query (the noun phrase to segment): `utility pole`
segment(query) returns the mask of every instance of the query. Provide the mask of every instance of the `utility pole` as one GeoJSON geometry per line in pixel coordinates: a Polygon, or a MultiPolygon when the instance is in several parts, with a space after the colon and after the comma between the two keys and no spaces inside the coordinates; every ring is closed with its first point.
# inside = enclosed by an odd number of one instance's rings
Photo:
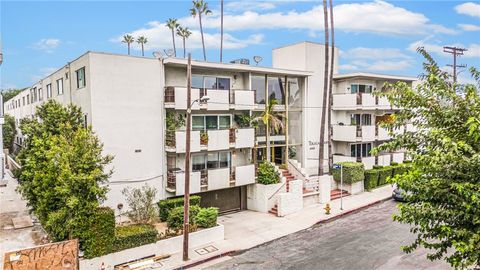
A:
{"type": "Polygon", "coordinates": [[[463,55],[466,50],[467,52],[467,49],[463,48],[447,46],[444,46],[443,49],[444,52],[448,53],[453,55],[453,65],[446,65],[453,67],[453,83],[455,84],[457,80],[457,67],[459,68],[463,68],[467,66],[465,65],[457,65],[457,56],[463,55]]]}
{"type": "Polygon", "coordinates": [[[191,120],[191,58],[191,53],[188,54],[187,75],[187,110],[186,119],[186,133],[185,172],[184,198],[184,214],[183,237],[183,260],[186,261],[188,260],[189,234],[189,206],[190,188],[189,190],[190,182],[190,152],[191,120]]]}

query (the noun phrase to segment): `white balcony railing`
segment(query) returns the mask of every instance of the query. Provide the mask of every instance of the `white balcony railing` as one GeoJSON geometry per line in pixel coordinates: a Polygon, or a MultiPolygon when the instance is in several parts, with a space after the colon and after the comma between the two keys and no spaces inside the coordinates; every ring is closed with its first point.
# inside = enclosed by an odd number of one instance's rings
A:
{"type": "MultiPolygon", "coordinates": [[[[185,183],[185,173],[183,172],[176,172],[178,173],[174,173],[175,179],[175,193],[177,196],[182,195],[184,195],[185,183]]],[[[191,172],[190,177],[190,193],[199,193],[201,190],[201,181],[200,172],[196,171],[198,172],[191,172]]]]}
{"type": "Polygon", "coordinates": [[[234,90],[234,99],[235,109],[238,110],[251,110],[255,108],[255,91],[249,90],[234,90]]]}
{"type": "Polygon", "coordinates": [[[375,126],[366,126],[344,125],[333,125],[333,140],[340,141],[352,142],[361,141],[371,141],[375,140],[375,126]]]}
{"type": "Polygon", "coordinates": [[[229,131],[230,130],[227,129],[223,130],[209,130],[207,131],[208,137],[208,142],[207,146],[209,151],[225,150],[230,148],[229,135],[229,131]]]}
{"type": "Polygon", "coordinates": [[[235,186],[239,186],[256,183],[255,182],[255,165],[253,164],[248,164],[250,165],[239,166],[235,167],[235,186]]]}
{"type": "Polygon", "coordinates": [[[377,139],[380,140],[387,140],[391,139],[391,137],[388,133],[388,130],[384,128],[380,127],[378,127],[378,132],[377,139]]]}
{"type": "Polygon", "coordinates": [[[207,103],[207,110],[214,110],[218,111],[225,110],[229,110],[229,95],[230,91],[228,90],[213,90],[209,89],[205,92],[209,98],[208,102],[207,103]]]}
{"type": "MultiPolygon", "coordinates": [[[[178,153],[185,153],[186,151],[186,131],[176,131],[175,134],[175,144],[174,142],[175,148],[175,152],[178,153]]],[[[201,150],[200,147],[200,131],[191,131],[190,140],[190,151],[193,152],[198,152],[201,150]]]]}
{"type": "MultiPolygon", "coordinates": [[[[210,99],[207,103],[200,105],[197,103],[192,106],[192,110],[197,110],[201,107],[211,111],[230,110],[230,105],[234,105],[236,110],[251,110],[256,108],[255,99],[255,91],[249,90],[226,90],[206,89],[192,88],[191,97],[191,101],[195,100],[204,95],[208,95],[210,99]]],[[[179,86],[170,86],[165,88],[164,93],[164,100],[166,108],[173,108],[179,110],[186,110],[187,106],[187,88],[179,86]]]]}
{"type": "Polygon", "coordinates": [[[242,128],[238,129],[235,129],[235,148],[254,148],[255,132],[254,128],[242,128]]]}
{"type": "Polygon", "coordinates": [[[207,186],[208,190],[212,190],[228,188],[230,187],[230,168],[222,168],[218,169],[209,169],[208,172],[208,182],[207,186]]]}
{"type": "Polygon", "coordinates": [[[368,93],[356,93],[352,94],[333,94],[333,110],[342,110],[363,109],[390,109],[391,107],[389,101],[384,97],[377,97],[372,94],[368,93]]]}

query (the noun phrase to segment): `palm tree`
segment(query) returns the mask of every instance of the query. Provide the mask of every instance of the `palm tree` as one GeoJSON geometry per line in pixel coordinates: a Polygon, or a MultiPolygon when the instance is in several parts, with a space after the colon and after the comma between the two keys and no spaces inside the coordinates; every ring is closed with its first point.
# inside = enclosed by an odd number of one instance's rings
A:
{"type": "Polygon", "coordinates": [[[334,28],[333,5],[333,0],[329,0],[330,10],[330,19],[331,39],[330,64],[329,87],[328,93],[329,97],[328,118],[328,128],[329,126],[328,135],[328,151],[329,155],[328,156],[329,174],[331,174],[331,168],[333,168],[333,155],[332,144],[333,144],[332,140],[333,128],[331,119],[332,115],[331,109],[333,104],[333,93],[332,89],[333,83],[334,61],[334,46],[335,42],[334,35],[334,28]]]}
{"type": "Polygon", "coordinates": [[[324,78],[323,101],[321,118],[320,127],[319,154],[318,175],[321,176],[324,174],[324,165],[323,167],[324,159],[325,127],[326,110],[327,104],[328,84],[329,74],[328,70],[329,64],[328,60],[329,60],[329,47],[328,18],[328,14],[327,1],[323,0],[324,17],[325,45],[325,57],[324,78]]]}
{"type": "Polygon", "coordinates": [[[186,39],[192,34],[191,32],[186,26],[185,28],[180,26],[179,26],[176,33],[178,36],[182,37],[183,43],[183,56],[185,59],[186,53],[186,45],[185,47],[186,39]]]}
{"type": "Polygon", "coordinates": [[[221,33],[220,50],[220,62],[222,62],[223,46],[223,37],[224,31],[223,27],[224,11],[223,13],[224,6],[224,2],[225,1],[221,0],[221,33]]]}
{"type": "Polygon", "coordinates": [[[176,54],[175,37],[175,31],[179,26],[178,22],[177,24],[177,19],[169,18],[166,23],[166,27],[168,27],[171,31],[173,45],[174,55],[176,58],[176,54]]]}
{"type": "Polygon", "coordinates": [[[141,45],[142,55],[143,57],[144,55],[144,43],[145,45],[148,41],[146,37],[142,36],[141,36],[137,38],[137,43],[141,45]]]}
{"type": "Polygon", "coordinates": [[[134,37],[128,34],[127,34],[123,36],[123,38],[122,42],[127,44],[128,50],[128,55],[130,55],[130,44],[134,42],[134,37]]]}
{"type": "Polygon", "coordinates": [[[195,18],[198,14],[202,42],[203,50],[204,61],[206,61],[206,56],[204,38],[202,22],[202,14],[203,14],[207,15],[213,13],[208,8],[208,3],[207,3],[202,0],[195,0],[197,1],[192,1],[193,5],[193,6],[190,10],[191,15],[195,18]]]}
{"type": "Polygon", "coordinates": [[[274,110],[274,106],[278,104],[278,100],[274,99],[269,100],[269,101],[265,111],[258,117],[256,117],[251,121],[256,122],[260,122],[260,121],[264,123],[266,128],[266,158],[269,163],[271,158],[270,139],[270,130],[273,129],[277,133],[280,129],[284,129],[285,125],[282,121],[286,116],[282,113],[274,110]]]}

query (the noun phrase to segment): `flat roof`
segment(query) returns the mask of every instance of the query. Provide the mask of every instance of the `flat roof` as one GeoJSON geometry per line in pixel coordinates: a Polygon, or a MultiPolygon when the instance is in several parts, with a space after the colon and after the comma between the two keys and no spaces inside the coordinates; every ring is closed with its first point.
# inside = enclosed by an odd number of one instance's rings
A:
{"type": "MultiPolygon", "coordinates": [[[[213,62],[192,60],[191,62],[193,67],[199,68],[212,69],[223,69],[241,72],[267,73],[271,74],[300,76],[305,77],[313,75],[313,72],[309,71],[295,70],[282,69],[266,67],[255,66],[243,64],[225,63],[213,62]]],[[[179,58],[174,58],[170,57],[163,60],[166,65],[177,66],[186,66],[188,61],[187,59],[179,58]]]]}
{"type": "Polygon", "coordinates": [[[415,81],[419,79],[415,77],[403,76],[393,75],[381,74],[371,73],[359,72],[355,72],[357,73],[336,74],[332,75],[335,80],[353,78],[357,77],[373,79],[383,79],[392,80],[411,81],[415,81]]]}

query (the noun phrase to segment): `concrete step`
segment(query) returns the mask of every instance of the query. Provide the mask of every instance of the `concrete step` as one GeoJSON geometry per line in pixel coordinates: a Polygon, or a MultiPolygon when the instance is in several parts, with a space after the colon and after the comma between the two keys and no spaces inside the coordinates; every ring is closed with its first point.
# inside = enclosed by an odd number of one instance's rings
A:
{"type": "Polygon", "coordinates": [[[334,189],[336,190],[331,190],[331,200],[339,199],[341,196],[346,197],[350,195],[347,191],[343,190],[342,194],[340,190],[341,189],[334,189]]]}
{"type": "Polygon", "coordinates": [[[278,215],[278,205],[274,205],[274,207],[270,210],[267,212],[276,216],[278,215]]]}

